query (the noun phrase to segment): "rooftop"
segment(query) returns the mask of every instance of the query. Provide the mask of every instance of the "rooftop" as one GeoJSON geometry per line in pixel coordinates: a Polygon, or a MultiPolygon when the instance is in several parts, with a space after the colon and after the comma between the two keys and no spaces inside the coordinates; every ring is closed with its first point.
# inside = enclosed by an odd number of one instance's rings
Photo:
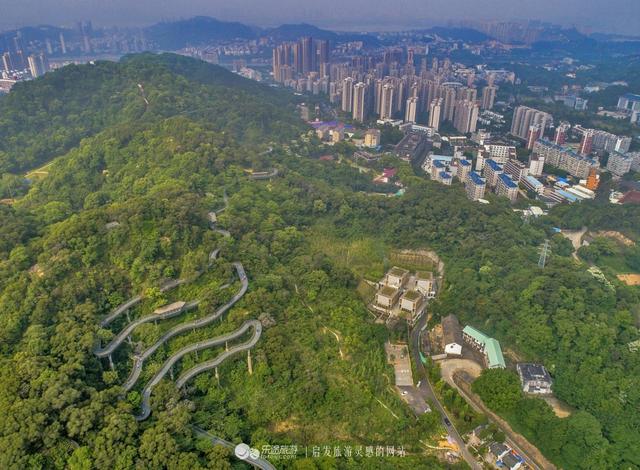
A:
{"type": "Polygon", "coordinates": [[[408,274],[410,272],[407,270],[399,267],[393,266],[388,272],[388,274],[394,276],[398,277],[402,277],[408,274]]]}
{"type": "Polygon", "coordinates": [[[463,332],[472,337],[476,341],[484,346],[485,353],[487,357],[487,361],[490,368],[495,367],[506,367],[499,342],[493,338],[490,337],[471,326],[468,325],[464,327],[463,332]]]}
{"type": "Polygon", "coordinates": [[[524,462],[521,458],[510,452],[510,453],[506,454],[502,459],[503,464],[507,466],[509,469],[513,468],[517,466],[517,464],[524,462]]]}
{"type": "Polygon", "coordinates": [[[488,159],[485,163],[494,171],[502,171],[502,167],[495,161],[492,159],[488,159]]]}
{"type": "Polygon", "coordinates": [[[186,303],[183,301],[178,301],[173,303],[165,305],[156,309],[153,313],[158,314],[163,314],[174,310],[183,308],[186,303]]]}
{"type": "Polygon", "coordinates": [[[469,173],[469,180],[473,182],[474,184],[479,185],[485,185],[485,180],[477,173],[473,171],[469,173]]]}
{"type": "Polygon", "coordinates": [[[433,272],[429,271],[419,271],[417,272],[416,273],[416,279],[419,280],[432,280],[434,276],[433,277],[433,272]]]}
{"type": "Polygon", "coordinates": [[[525,180],[531,185],[534,187],[541,187],[544,185],[539,180],[534,177],[530,175],[526,175],[528,176],[525,176],[525,180]]]}
{"type": "Polygon", "coordinates": [[[456,316],[451,314],[442,319],[442,324],[444,343],[445,345],[454,343],[462,345],[462,331],[458,320],[456,316]]]}
{"type": "Polygon", "coordinates": [[[489,448],[492,454],[496,456],[500,456],[509,451],[508,447],[502,443],[494,442],[489,445],[489,448]]]}
{"type": "Polygon", "coordinates": [[[391,286],[383,286],[378,292],[378,294],[387,297],[392,297],[397,293],[398,289],[391,286]]]}
{"type": "Polygon", "coordinates": [[[418,300],[421,298],[421,294],[418,292],[414,290],[408,290],[403,296],[402,298],[413,302],[414,301],[418,300]]]}
{"type": "Polygon", "coordinates": [[[547,382],[551,382],[551,378],[550,375],[546,369],[542,364],[526,363],[519,363],[517,366],[518,371],[523,381],[536,381],[543,380],[547,382]]]}
{"type": "Polygon", "coordinates": [[[626,193],[625,193],[623,197],[618,201],[623,204],[627,203],[636,204],[640,204],[640,191],[639,191],[632,190],[626,193]]]}
{"type": "Polygon", "coordinates": [[[493,338],[489,338],[489,339],[485,344],[485,353],[487,357],[488,366],[491,368],[494,367],[500,367],[505,368],[506,366],[499,342],[493,338]]]}
{"type": "Polygon", "coordinates": [[[509,188],[513,189],[517,188],[517,184],[506,174],[500,174],[499,177],[500,179],[507,188],[509,188]]]}

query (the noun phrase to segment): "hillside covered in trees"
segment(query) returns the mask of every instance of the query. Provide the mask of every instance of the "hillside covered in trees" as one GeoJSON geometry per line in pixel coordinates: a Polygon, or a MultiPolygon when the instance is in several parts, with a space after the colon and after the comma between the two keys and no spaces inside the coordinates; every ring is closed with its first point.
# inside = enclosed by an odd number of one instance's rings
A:
{"type": "Polygon", "coordinates": [[[284,92],[278,93],[249,80],[240,81],[229,71],[180,56],[143,54],[124,57],[120,63],[103,61],[81,66],[71,65],[48,74],[35,81],[17,84],[10,94],[0,98],[0,173],[29,170],[65,153],[79,143],[81,139],[92,136],[114,125],[132,126],[154,122],[173,116],[184,115],[206,121],[217,131],[231,133],[236,139],[258,141],[269,139],[274,135],[294,137],[299,127],[288,105],[291,96],[284,92]]]}
{"type": "MultiPolygon", "coordinates": [[[[32,97],[32,109],[19,119],[5,116],[0,131],[20,141],[1,150],[9,168],[28,168],[56,157],[46,177],[34,182],[14,204],[0,207],[0,468],[229,468],[237,464],[225,450],[195,436],[192,424],[236,443],[309,446],[404,445],[406,458],[302,458],[277,462],[278,468],[401,469],[443,469],[446,465],[424,455],[421,442],[443,432],[437,413],[426,413],[417,420],[392,390],[393,372],[385,362],[383,344],[390,332],[373,322],[356,290],[359,279],[352,260],[359,255],[382,268],[384,257],[360,247],[433,248],[446,262],[446,282],[432,309],[436,316],[452,313],[491,334],[524,359],[544,362],[556,378],[555,394],[578,411],[568,418],[557,419],[543,401],[521,402],[510,377],[483,379],[476,388],[506,397],[488,405],[520,423],[519,429],[553,461],[564,468],[632,468],[640,465],[640,360],[628,344],[638,339],[639,290],[612,279],[610,288],[572,258],[564,240],[553,237],[553,253],[544,271],[537,266],[539,244],[552,234],[553,219],[527,224],[502,200],[493,197],[489,206],[470,202],[460,187],[447,188],[415,176],[408,165],[398,172],[409,190],[402,197],[388,198],[361,193],[365,176],[347,165],[308,158],[317,151],[315,141],[290,143],[304,131],[285,95],[226,73],[216,67],[172,55],[140,55],[116,64],[102,63],[64,69],[26,85],[0,100],[0,110],[32,97]],[[197,376],[182,395],[170,379],[153,390],[151,419],[138,423],[134,418],[140,402],[140,387],[124,395],[121,386],[128,373],[135,344],[150,344],[167,329],[163,322],[141,328],[114,358],[115,370],[92,354],[96,341],[110,339],[114,333],[98,326],[101,319],[130,296],[145,292],[144,303],[130,314],[137,316],[167,301],[204,297],[196,316],[227,301],[234,287],[230,261],[243,262],[250,280],[249,291],[220,323],[176,337],[145,363],[144,380],[183,345],[235,329],[247,318],[264,318],[265,330],[254,351],[252,376],[241,358],[221,365],[218,381],[212,372],[197,376]],[[220,260],[194,283],[163,295],[156,288],[169,278],[190,278],[207,269],[209,250],[221,247],[220,260]],[[59,134],[80,107],[93,116],[67,139],[52,145],[44,137],[59,134]],[[228,239],[208,229],[207,212],[222,207],[225,190],[230,202],[218,223],[232,234],[228,239]],[[63,111],[47,120],[48,85],[60,95],[73,94],[63,111]],[[278,168],[280,177],[264,182],[250,180],[245,169],[278,168]],[[46,149],[20,158],[17,149],[41,138],[46,149]],[[118,89],[128,97],[116,105],[109,100],[118,89]],[[90,108],[79,105],[95,94],[103,97],[90,108]],[[96,82],[82,91],[83,76],[96,82]]],[[[195,364],[192,356],[180,368],[195,364]]]]}

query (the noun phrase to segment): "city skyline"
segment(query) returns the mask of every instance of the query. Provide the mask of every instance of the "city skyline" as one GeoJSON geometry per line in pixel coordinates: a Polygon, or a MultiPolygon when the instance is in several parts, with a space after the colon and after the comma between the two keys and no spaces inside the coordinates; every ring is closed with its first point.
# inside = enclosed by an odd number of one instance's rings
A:
{"type": "Polygon", "coordinates": [[[72,0],[28,0],[18,3],[0,0],[0,9],[4,12],[0,21],[0,31],[36,24],[71,25],[79,19],[90,19],[100,26],[143,26],[166,20],[173,20],[197,15],[210,16],[226,21],[236,21],[262,27],[268,27],[286,23],[306,22],[334,30],[385,31],[422,28],[454,21],[466,20],[501,21],[518,21],[522,19],[546,21],[568,27],[574,26],[591,31],[633,34],[640,28],[640,3],[630,0],[613,0],[606,5],[596,1],[566,0],[559,2],[542,0],[534,5],[522,0],[489,0],[480,4],[466,0],[435,0],[425,4],[416,0],[399,0],[391,11],[380,1],[355,0],[346,5],[333,0],[317,3],[282,0],[275,2],[258,2],[254,0],[240,0],[232,5],[219,1],[190,0],[176,4],[162,0],[142,0],[133,4],[119,0],[108,2],[72,0]]]}

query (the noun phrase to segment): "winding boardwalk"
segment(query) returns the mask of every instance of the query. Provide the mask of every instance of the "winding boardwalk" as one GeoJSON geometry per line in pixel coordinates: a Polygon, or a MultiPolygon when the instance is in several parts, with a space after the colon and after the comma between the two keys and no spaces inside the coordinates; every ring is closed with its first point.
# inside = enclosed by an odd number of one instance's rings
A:
{"type": "Polygon", "coordinates": [[[227,312],[237,301],[239,301],[248,289],[248,281],[242,264],[238,262],[233,263],[241,283],[241,288],[230,301],[218,309],[213,313],[202,318],[175,326],[164,334],[158,341],[140,354],[134,356],[134,363],[133,368],[127,380],[123,385],[125,391],[129,391],[136,383],[141,373],[144,362],[151,355],[167,341],[173,337],[187,331],[202,327],[210,324],[227,312]]]}
{"type": "MultiPolygon", "coordinates": [[[[117,307],[106,317],[100,322],[100,327],[105,328],[122,314],[142,301],[143,297],[142,295],[138,295],[129,299],[125,302],[117,307]]],[[[160,289],[161,292],[166,292],[188,281],[184,279],[179,279],[175,280],[171,280],[165,283],[160,289]]]]}
{"type": "MultiPolygon", "coordinates": [[[[220,445],[228,448],[234,452],[236,445],[230,442],[220,438],[202,429],[197,426],[192,426],[192,428],[196,434],[200,437],[208,440],[215,445],[220,445]]],[[[249,455],[245,460],[245,461],[249,463],[255,467],[264,470],[276,470],[276,468],[266,460],[260,457],[254,458],[249,455]]]]}
{"type": "Polygon", "coordinates": [[[144,323],[160,320],[168,319],[179,315],[183,313],[194,309],[199,305],[200,301],[192,301],[179,308],[163,313],[153,313],[135,320],[128,324],[121,332],[117,334],[109,344],[103,348],[99,347],[94,350],[94,354],[98,357],[102,358],[111,355],[131,334],[136,327],[144,323]]]}
{"type": "Polygon", "coordinates": [[[232,347],[214,359],[200,364],[185,372],[176,382],[176,387],[181,388],[190,379],[200,373],[215,368],[232,355],[251,348],[256,344],[260,337],[262,332],[262,324],[257,320],[249,320],[242,325],[239,329],[233,332],[210,339],[191,344],[182,348],[170,357],[149,381],[145,386],[142,393],[142,413],[135,418],[138,420],[144,420],[149,416],[151,411],[150,404],[150,398],[153,388],[162,380],[175,364],[187,354],[220,345],[243,336],[250,328],[254,328],[254,334],[250,340],[245,343],[232,347]]]}
{"type": "MultiPolygon", "coordinates": [[[[150,399],[154,387],[172,370],[174,365],[187,354],[220,345],[239,338],[246,334],[249,329],[253,329],[253,336],[247,341],[227,349],[215,358],[197,365],[182,373],[175,384],[180,389],[195,376],[203,372],[216,368],[231,356],[244,351],[248,351],[255,346],[262,334],[262,323],[254,319],[246,321],[239,329],[232,332],[188,345],[171,355],[147,383],[142,392],[141,414],[135,417],[139,421],[147,419],[151,413],[150,399]]],[[[209,325],[223,315],[243,297],[248,288],[248,280],[243,265],[239,262],[234,262],[233,266],[241,283],[241,287],[231,300],[211,314],[190,322],[180,324],[172,328],[150,347],[133,358],[133,368],[127,380],[123,385],[124,391],[130,391],[139,379],[144,361],[174,336],[209,325]]],[[[199,306],[200,300],[195,300],[164,313],[147,315],[131,322],[105,347],[97,346],[94,352],[98,357],[109,357],[111,363],[111,355],[139,325],[151,321],[168,319],[199,306]]],[[[116,308],[99,324],[103,329],[125,312],[142,301],[143,295],[138,295],[128,300],[116,308]]],[[[198,436],[209,440],[213,443],[235,450],[236,446],[195,426],[191,426],[198,436]]],[[[263,458],[237,454],[243,461],[263,470],[276,470],[273,466],[263,458]]],[[[228,238],[232,235],[226,230],[218,228],[216,223],[217,215],[228,207],[228,197],[224,190],[224,207],[214,213],[210,229],[228,238]]],[[[190,281],[179,279],[168,282],[161,288],[163,292],[190,281]]],[[[217,260],[221,248],[216,248],[209,253],[209,265],[217,260]]],[[[240,444],[247,448],[246,444],[240,444]]]]}

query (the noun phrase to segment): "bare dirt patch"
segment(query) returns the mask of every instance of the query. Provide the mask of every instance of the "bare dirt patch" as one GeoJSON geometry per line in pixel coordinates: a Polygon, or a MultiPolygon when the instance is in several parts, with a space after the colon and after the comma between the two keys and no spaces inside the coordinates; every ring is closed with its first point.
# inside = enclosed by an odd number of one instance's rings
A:
{"type": "Polygon", "coordinates": [[[633,286],[640,286],[640,274],[621,274],[617,275],[618,279],[628,285],[633,286]]]}
{"type": "Polygon", "coordinates": [[[552,408],[555,414],[560,418],[565,418],[571,415],[572,411],[570,407],[566,404],[558,399],[554,397],[542,397],[552,408]]]}
{"type": "Polygon", "coordinates": [[[450,385],[455,388],[458,388],[453,379],[454,372],[464,371],[465,372],[474,379],[480,376],[483,368],[477,363],[469,359],[447,359],[437,362],[440,365],[442,378],[450,385]]]}
{"type": "Polygon", "coordinates": [[[610,238],[615,240],[623,245],[630,247],[631,246],[635,246],[635,242],[621,233],[617,231],[598,231],[593,234],[594,236],[599,237],[605,237],[610,238]]]}

